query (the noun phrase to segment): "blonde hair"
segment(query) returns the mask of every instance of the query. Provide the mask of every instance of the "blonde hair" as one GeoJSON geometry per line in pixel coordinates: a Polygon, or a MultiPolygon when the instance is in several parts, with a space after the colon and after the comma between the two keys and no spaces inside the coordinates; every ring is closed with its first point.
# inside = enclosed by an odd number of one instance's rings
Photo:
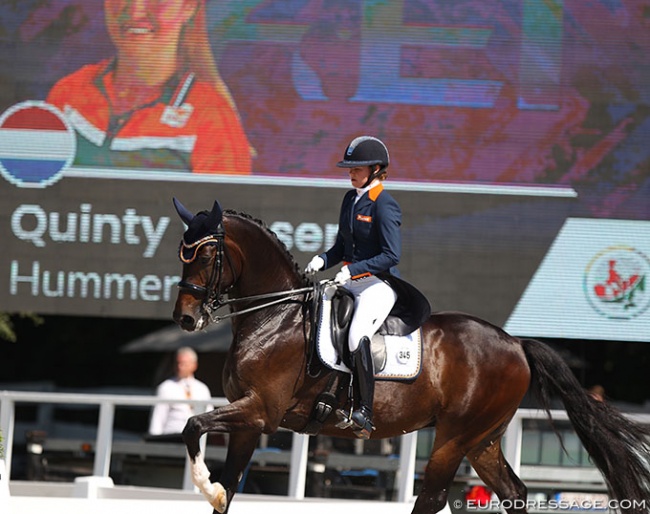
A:
{"type": "Polygon", "coordinates": [[[206,11],[206,0],[197,0],[196,11],[183,28],[180,35],[179,48],[179,54],[183,62],[187,63],[189,69],[195,73],[202,80],[212,83],[219,93],[226,99],[233,109],[237,113],[236,105],[230,92],[219,72],[211,48],[207,30],[206,11]]]}
{"type": "MultiPolygon", "coordinates": [[[[179,56],[188,65],[188,69],[194,72],[198,78],[212,84],[220,95],[227,101],[241,124],[241,118],[231,93],[220,74],[212,52],[208,35],[206,11],[206,0],[197,0],[196,10],[181,31],[179,45],[179,56]]],[[[257,157],[257,150],[248,142],[251,157],[257,157]]]]}

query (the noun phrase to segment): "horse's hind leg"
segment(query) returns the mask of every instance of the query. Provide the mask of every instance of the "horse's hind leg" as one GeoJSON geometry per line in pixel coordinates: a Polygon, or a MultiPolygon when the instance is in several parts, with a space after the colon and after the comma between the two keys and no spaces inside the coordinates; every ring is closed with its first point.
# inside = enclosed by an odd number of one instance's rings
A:
{"type": "Polygon", "coordinates": [[[440,430],[438,430],[432,453],[425,470],[422,488],[415,503],[412,514],[433,514],[443,509],[446,505],[450,487],[456,472],[464,456],[464,452],[453,439],[442,442],[440,436],[440,430]]]}
{"type": "Polygon", "coordinates": [[[468,453],[468,457],[472,466],[484,483],[496,493],[503,506],[509,514],[526,513],[527,489],[525,485],[514,472],[504,457],[501,446],[501,438],[497,437],[494,441],[488,441],[468,453]]]}

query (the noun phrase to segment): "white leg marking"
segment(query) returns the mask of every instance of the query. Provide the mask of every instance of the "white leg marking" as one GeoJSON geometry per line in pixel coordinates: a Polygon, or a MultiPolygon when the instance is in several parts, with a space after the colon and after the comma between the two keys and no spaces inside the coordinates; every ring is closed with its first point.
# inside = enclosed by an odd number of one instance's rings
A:
{"type": "Polygon", "coordinates": [[[210,483],[210,472],[205,463],[202,454],[198,453],[191,467],[191,471],[193,483],[198,487],[200,491],[212,506],[216,510],[221,513],[225,511],[227,503],[227,496],[224,487],[218,482],[210,483]]]}

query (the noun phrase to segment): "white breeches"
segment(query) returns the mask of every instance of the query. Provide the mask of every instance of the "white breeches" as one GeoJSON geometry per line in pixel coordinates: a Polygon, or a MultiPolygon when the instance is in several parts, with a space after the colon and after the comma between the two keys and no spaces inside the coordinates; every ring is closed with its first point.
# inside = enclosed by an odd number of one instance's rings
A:
{"type": "Polygon", "coordinates": [[[367,337],[371,340],[373,335],[379,328],[389,314],[397,299],[396,293],[390,286],[380,279],[374,276],[370,276],[355,280],[348,280],[344,287],[354,294],[355,300],[355,309],[349,332],[348,344],[351,352],[356,351],[362,338],[367,337]]]}

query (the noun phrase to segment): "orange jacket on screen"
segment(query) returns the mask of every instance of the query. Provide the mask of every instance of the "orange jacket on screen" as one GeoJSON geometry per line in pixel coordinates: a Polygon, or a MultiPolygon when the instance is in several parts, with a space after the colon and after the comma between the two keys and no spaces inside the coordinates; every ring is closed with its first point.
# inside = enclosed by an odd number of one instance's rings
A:
{"type": "Polygon", "coordinates": [[[113,78],[114,60],[108,60],[85,66],[57,82],[48,95],[47,101],[60,109],[77,133],[77,151],[74,163],[78,166],[107,167],[159,170],[190,171],[196,173],[251,174],[251,149],[238,116],[227,100],[209,83],[198,80],[193,73],[186,72],[175,75],[164,86],[159,97],[136,109],[118,116],[113,114],[106,88],[107,81],[113,78]]]}

